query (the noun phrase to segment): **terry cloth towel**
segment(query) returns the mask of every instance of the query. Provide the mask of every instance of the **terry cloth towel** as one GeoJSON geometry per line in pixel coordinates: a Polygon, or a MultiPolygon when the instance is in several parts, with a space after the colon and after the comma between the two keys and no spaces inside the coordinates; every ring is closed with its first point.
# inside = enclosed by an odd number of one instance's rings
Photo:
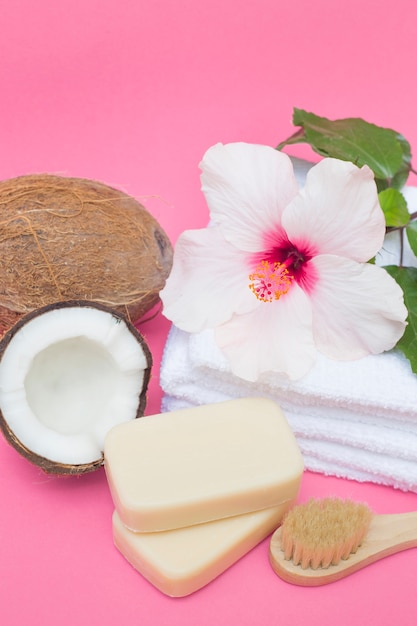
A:
{"type": "MultiPolygon", "coordinates": [[[[398,351],[365,357],[357,361],[339,362],[320,356],[316,365],[303,379],[294,382],[278,375],[266,374],[256,383],[245,381],[233,375],[226,360],[215,343],[212,330],[191,334],[172,326],[165,347],[161,365],[160,381],[163,392],[162,411],[168,411],[236,398],[259,396],[272,398],[281,406],[296,437],[303,455],[306,469],[330,475],[361,481],[369,481],[417,493],[417,375],[413,374],[407,360],[398,351]]],[[[398,263],[398,245],[394,235],[387,238],[377,262],[383,264],[398,263]]],[[[417,188],[406,188],[404,192],[410,206],[417,207],[417,188]]],[[[413,255],[406,249],[405,265],[416,264],[413,255]]]]}
{"type": "Polygon", "coordinates": [[[215,344],[212,331],[189,334],[172,326],[164,351],[161,367],[161,385],[164,392],[161,410],[168,411],[236,398],[259,396],[272,398],[282,407],[302,451],[306,468],[320,473],[363,481],[369,481],[417,492],[417,376],[412,374],[408,362],[401,355],[394,353],[367,357],[355,362],[337,362],[321,357],[312,371],[299,381],[291,383],[280,377],[266,376],[256,383],[244,381],[231,373],[227,362],[215,344]]]}

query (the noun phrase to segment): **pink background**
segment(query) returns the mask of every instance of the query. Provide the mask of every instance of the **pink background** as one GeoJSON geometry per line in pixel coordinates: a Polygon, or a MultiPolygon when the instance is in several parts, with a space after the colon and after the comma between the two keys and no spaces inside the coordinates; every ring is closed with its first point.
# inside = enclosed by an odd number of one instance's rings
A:
{"type": "MultiPolygon", "coordinates": [[[[389,5],[378,0],[313,0],[208,0],[147,0],[2,0],[0,10],[0,178],[35,172],[50,172],[98,179],[121,188],[143,201],[174,241],[182,230],[205,225],[208,213],[200,189],[198,164],[207,147],[219,141],[247,141],[275,145],[293,132],[291,118],[294,105],[332,118],[358,116],[402,132],[417,150],[416,65],[417,4],[412,0],[399,0],[389,5]]],[[[276,577],[269,565],[267,540],[207,587],[184,599],[170,599],[157,591],[129,566],[112,545],[111,522],[112,504],[103,470],[82,478],[59,479],[45,476],[0,439],[0,622],[6,626],[29,625],[193,625],[356,624],[415,624],[417,620],[416,588],[417,551],[398,554],[331,586],[311,589],[292,587],[276,577]]],[[[306,473],[300,497],[340,494],[367,501],[378,512],[399,512],[417,509],[417,495],[306,473]]],[[[141,327],[154,354],[155,364],[146,413],[159,412],[161,393],[158,382],[159,361],[169,325],[161,316],[141,327]]],[[[311,157],[305,147],[291,153],[311,157]]]]}

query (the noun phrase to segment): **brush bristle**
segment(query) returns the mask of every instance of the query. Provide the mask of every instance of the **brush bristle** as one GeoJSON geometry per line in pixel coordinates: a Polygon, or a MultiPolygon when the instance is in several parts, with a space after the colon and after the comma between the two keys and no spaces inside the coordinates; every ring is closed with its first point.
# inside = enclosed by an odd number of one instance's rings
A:
{"type": "Polygon", "coordinates": [[[371,510],[364,504],[336,498],[327,498],[320,500],[311,499],[306,503],[295,506],[288,513],[282,525],[281,541],[285,559],[293,561],[295,565],[300,565],[304,569],[310,567],[315,569],[319,567],[326,568],[331,565],[337,565],[341,559],[346,559],[358,549],[367,533],[372,516],[371,510]]]}

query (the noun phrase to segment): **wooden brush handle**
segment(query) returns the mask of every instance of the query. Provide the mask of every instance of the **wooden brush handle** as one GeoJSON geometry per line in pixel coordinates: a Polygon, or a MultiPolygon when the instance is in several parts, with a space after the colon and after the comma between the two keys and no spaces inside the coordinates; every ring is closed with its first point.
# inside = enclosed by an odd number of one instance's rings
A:
{"type": "Polygon", "coordinates": [[[271,538],[270,547],[270,561],[273,569],[281,578],[290,583],[305,586],[316,586],[330,583],[340,579],[374,562],[397,552],[411,548],[417,547],[417,511],[408,513],[398,514],[375,515],[370,525],[367,535],[355,554],[351,554],[349,558],[341,561],[338,565],[332,565],[325,569],[319,568],[315,570],[311,568],[304,569],[290,561],[284,560],[284,554],[281,548],[281,528],[277,529],[271,538]]]}

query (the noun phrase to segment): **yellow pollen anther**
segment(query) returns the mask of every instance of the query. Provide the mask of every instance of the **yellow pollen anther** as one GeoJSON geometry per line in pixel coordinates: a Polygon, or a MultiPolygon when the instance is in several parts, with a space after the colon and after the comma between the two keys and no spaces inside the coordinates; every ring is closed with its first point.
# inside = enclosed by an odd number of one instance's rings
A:
{"type": "Polygon", "coordinates": [[[291,285],[293,278],[289,273],[285,265],[278,262],[271,262],[263,260],[253,273],[249,275],[250,282],[249,287],[258,299],[264,302],[271,302],[280,298],[283,294],[287,293],[291,285]]]}

